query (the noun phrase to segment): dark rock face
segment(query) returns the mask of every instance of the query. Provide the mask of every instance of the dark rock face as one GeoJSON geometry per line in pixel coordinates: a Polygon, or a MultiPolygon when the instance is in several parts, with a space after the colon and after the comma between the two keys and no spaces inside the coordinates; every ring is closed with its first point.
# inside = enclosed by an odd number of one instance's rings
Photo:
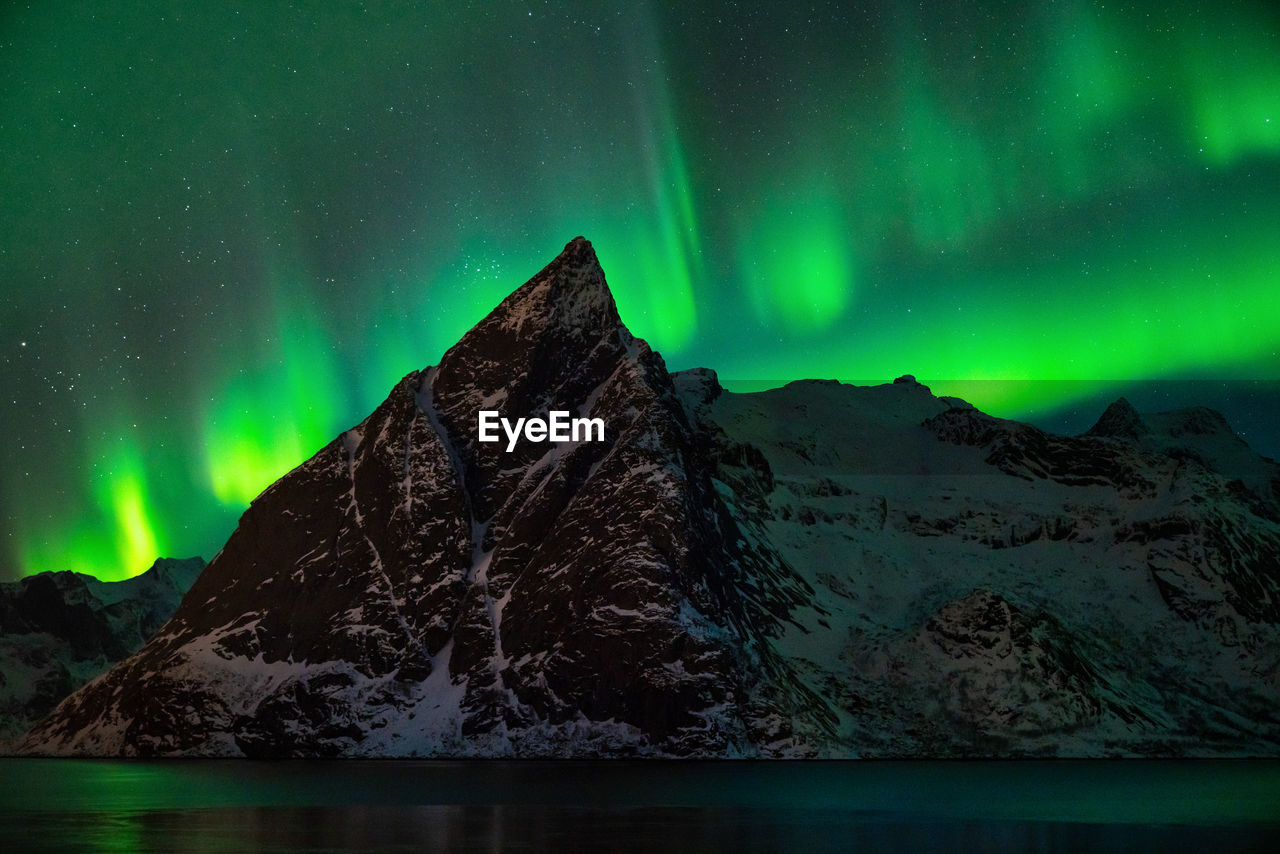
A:
{"type": "Polygon", "coordinates": [[[1120,398],[1108,407],[1095,425],[1088,431],[1086,435],[1137,440],[1150,433],[1150,428],[1129,401],[1124,398],[1120,398]]]}
{"type": "Polygon", "coordinates": [[[1092,659],[1087,639],[1078,640],[1056,619],[1040,609],[1019,607],[996,593],[981,588],[942,606],[915,634],[889,646],[885,652],[890,684],[911,702],[906,704],[928,750],[945,755],[980,756],[1018,752],[1055,754],[1077,731],[1140,724],[1155,726],[1136,703],[1128,701],[1092,659]]]}
{"type": "Polygon", "coordinates": [[[199,557],[185,560],[161,559],[145,573],[127,581],[107,583],[72,572],[43,573],[0,585],[0,743],[22,735],[31,725],[49,713],[62,699],[116,662],[138,650],[171,616],[183,595],[205,564],[199,557]]]}
{"type": "Polygon", "coordinates": [[[163,630],[136,654],[66,700],[27,737],[26,750],[45,754],[319,756],[852,756],[1273,754],[1278,751],[1280,531],[1269,480],[1236,475],[1260,460],[1211,417],[1164,421],[1116,403],[1090,435],[1071,439],[989,416],[907,378],[868,389],[810,380],[754,395],[729,394],[706,369],[669,374],[660,356],[623,327],[590,244],[579,237],[428,369],[408,375],[373,413],[259,496],[163,630]],[[558,410],[605,420],[605,441],[480,443],[475,421],[482,408],[514,421],[558,410]]]}
{"type": "Polygon", "coordinates": [[[768,645],[792,606],[807,599],[806,585],[736,519],[714,485],[704,436],[691,425],[660,357],[623,328],[590,244],[580,238],[445,354],[440,366],[405,377],[379,409],[257,498],[162,635],[101,682],[70,700],[32,738],[56,750],[141,754],[244,752],[249,755],[434,754],[753,753],[764,740],[784,753],[806,751],[795,732],[828,729],[833,717],[768,645]],[[521,444],[513,451],[477,441],[476,410],[497,409],[512,420],[561,409],[606,420],[605,442],[521,444]]]}

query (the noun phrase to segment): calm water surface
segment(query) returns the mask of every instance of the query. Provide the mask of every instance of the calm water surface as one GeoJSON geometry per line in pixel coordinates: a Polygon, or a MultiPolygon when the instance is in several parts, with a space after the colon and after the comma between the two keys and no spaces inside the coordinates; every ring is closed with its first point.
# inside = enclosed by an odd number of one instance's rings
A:
{"type": "Polygon", "coordinates": [[[295,762],[205,761],[128,762],[0,759],[0,851],[419,851],[423,850],[552,851],[1043,851],[1280,852],[1280,761],[776,762],[299,761],[295,762]]]}

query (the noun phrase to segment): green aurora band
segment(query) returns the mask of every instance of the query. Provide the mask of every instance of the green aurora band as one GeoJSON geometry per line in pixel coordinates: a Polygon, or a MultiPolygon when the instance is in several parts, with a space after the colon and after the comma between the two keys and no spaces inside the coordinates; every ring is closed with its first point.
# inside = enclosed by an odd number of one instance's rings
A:
{"type": "Polygon", "coordinates": [[[212,554],[253,496],[371,410],[406,372],[429,364],[577,233],[593,240],[626,323],[676,367],[713,366],[731,389],[754,389],[808,376],[879,383],[907,373],[1002,417],[1035,418],[1144,381],[1280,379],[1280,21],[1269,3],[1176,4],[1157,13],[1121,5],[968,3],[831,5],[799,14],[782,4],[618,5],[450,4],[450,9],[242,4],[181,8],[159,3],[20,8],[0,12],[0,202],[5,446],[0,474],[7,529],[0,578],[66,568],[113,580],[142,572],[159,555],[212,554]]]}

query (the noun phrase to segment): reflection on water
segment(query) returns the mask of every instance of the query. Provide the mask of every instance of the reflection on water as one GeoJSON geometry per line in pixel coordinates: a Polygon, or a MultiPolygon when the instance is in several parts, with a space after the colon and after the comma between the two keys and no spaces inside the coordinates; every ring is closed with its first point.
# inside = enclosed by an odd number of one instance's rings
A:
{"type": "Polygon", "coordinates": [[[293,851],[399,850],[826,851],[1202,851],[1280,851],[1280,762],[1017,762],[1003,763],[869,762],[782,763],[682,762],[95,762],[6,759],[0,764],[0,851],[293,851]]]}
{"type": "Polygon", "coordinates": [[[116,852],[257,850],[261,851],[567,851],[590,850],[630,852],[701,851],[824,851],[1001,852],[1014,851],[1107,852],[1133,851],[1190,852],[1272,851],[1277,841],[1275,829],[1021,822],[912,821],[827,811],[654,807],[592,809],[529,805],[442,805],[401,807],[242,808],[125,813],[37,814],[25,822],[20,834],[3,833],[8,851],[70,850],[116,852]]]}

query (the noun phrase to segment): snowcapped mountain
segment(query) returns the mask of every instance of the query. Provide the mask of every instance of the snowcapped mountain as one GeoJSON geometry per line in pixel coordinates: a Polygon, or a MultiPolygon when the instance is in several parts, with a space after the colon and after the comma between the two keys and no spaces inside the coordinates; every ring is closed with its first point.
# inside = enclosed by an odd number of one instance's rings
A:
{"type": "MultiPolygon", "coordinates": [[[[707,416],[769,460],[773,486],[762,501],[769,541],[815,590],[824,614],[800,612],[796,621],[809,632],[790,631],[777,645],[825,698],[843,697],[839,743],[858,755],[1276,755],[1280,733],[1280,537],[1275,500],[1205,462],[1229,457],[1244,466],[1243,443],[1228,430],[1197,434],[1198,451],[1106,435],[1106,424],[1079,438],[1056,436],[939,398],[906,378],[871,389],[805,381],[753,396],[721,394],[707,408],[707,416]]],[[[1277,464],[1249,452],[1255,483],[1275,482],[1277,464]]]]}
{"type": "Polygon", "coordinates": [[[428,369],[405,376],[379,408],[259,496],[163,630],[136,654],[67,699],[26,737],[25,751],[56,755],[443,756],[785,756],[1270,754],[1280,753],[1280,532],[1276,469],[1208,415],[1144,417],[1117,403],[1088,435],[1071,439],[989,416],[910,380],[869,388],[809,380],[759,394],[726,393],[708,369],[669,374],[660,356],[624,328],[590,244],[579,237],[428,369]],[[480,442],[478,412],[542,420],[555,411],[604,420],[604,440],[480,442]]]}
{"type": "Polygon", "coordinates": [[[160,559],[147,572],[125,581],[105,582],[75,572],[47,572],[0,585],[0,745],[22,736],[31,725],[49,713],[59,701],[113,664],[138,650],[168,619],[205,564],[199,557],[184,560],[160,559]]]}

